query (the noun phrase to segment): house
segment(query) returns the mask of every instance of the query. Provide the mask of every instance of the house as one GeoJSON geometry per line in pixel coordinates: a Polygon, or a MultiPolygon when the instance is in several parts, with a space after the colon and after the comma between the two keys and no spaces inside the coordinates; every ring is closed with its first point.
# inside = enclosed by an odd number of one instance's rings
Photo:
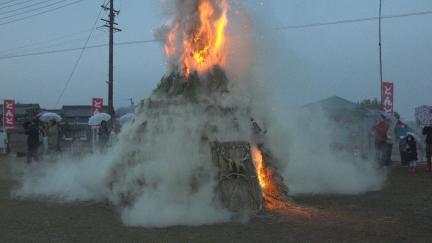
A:
{"type": "MultiPolygon", "coordinates": [[[[66,136],[75,140],[89,141],[91,137],[91,129],[88,125],[88,121],[92,115],[92,107],[89,105],[66,105],[62,107],[62,114],[64,126],[64,132],[66,136]]],[[[103,112],[108,112],[108,107],[103,105],[103,112]]]]}
{"type": "Polygon", "coordinates": [[[373,138],[371,135],[371,130],[375,123],[380,113],[378,110],[374,110],[368,109],[346,99],[337,96],[333,96],[304,106],[302,108],[312,114],[322,114],[334,125],[332,129],[338,129],[334,134],[334,147],[339,148],[347,147],[345,146],[350,144],[350,150],[355,150],[355,153],[359,152],[363,157],[370,155],[370,152],[373,147],[373,138]]]}

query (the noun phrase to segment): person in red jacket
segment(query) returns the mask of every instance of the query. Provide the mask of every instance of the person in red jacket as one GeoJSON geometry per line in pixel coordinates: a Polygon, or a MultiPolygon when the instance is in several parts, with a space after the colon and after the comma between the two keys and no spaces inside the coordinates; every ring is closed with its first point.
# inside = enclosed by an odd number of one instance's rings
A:
{"type": "Polygon", "coordinates": [[[386,122],[385,117],[381,115],[378,122],[373,129],[373,130],[375,134],[375,146],[377,154],[376,153],[377,158],[376,158],[381,165],[385,165],[387,162],[387,158],[385,158],[385,154],[387,147],[387,133],[389,128],[389,124],[386,122]]]}

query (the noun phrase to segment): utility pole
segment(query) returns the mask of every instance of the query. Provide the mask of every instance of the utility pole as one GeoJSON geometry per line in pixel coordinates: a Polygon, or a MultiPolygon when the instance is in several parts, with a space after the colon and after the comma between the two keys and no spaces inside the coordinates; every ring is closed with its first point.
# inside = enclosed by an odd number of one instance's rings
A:
{"type": "Polygon", "coordinates": [[[109,30],[109,63],[108,86],[108,112],[111,116],[112,117],[111,121],[113,121],[115,115],[113,101],[113,83],[114,79],[113,68],[113,64],[114,60],[113,56],[114,48],[114,32],[118,32],[122,30],[118,28],[117,29],[118,23],[115,22],[115,18],[119,13],[119,11],[115,10],[114,7],[114,0],[110,0],[109,5],[109,7],[108,7],[104,5],[101,6],[104,10],[109,12],[108,19],[109,20],[103,19],[100,20],[107,22],[106,23],[103,27],[107,27],[109,30]]]}
{"type": "Polygon", "coordinates": [[[379,53],[380,77],[380,97],[381,107],[383,104],[383,77],[382,58],[382,0],[379,0],[379,53]]]}

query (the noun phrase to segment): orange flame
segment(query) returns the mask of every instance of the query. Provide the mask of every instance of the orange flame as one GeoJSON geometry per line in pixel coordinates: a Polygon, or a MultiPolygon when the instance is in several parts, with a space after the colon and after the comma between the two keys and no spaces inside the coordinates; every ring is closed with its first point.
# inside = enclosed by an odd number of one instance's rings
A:
{"type": "Polygon", "coordinates": [[[267,178],[265,169],[263,163],[263,159],[262,154],[258,147],[256,145],[252,145],[252,147],[251,149],[253,162],[256,169],[256,171],[258,178],[259,183],[262,190],[264,194],[264,192],[267,186],[267,178]]]}
{"type": "Polygon", "coordinates": [[[265,203],[265,207],[268,209],[272,209],[284,207],[286,206],[286,202],[284,200],[284,194],[279,188],[276,181],[271,169],[267,166],[263,156],[262,151],[254,143],[251,147],[252,159],[255,167],[262,193],[265,203]]]}
{"type": "Polygon", "coordinates": [[[191,29],[180,33],[179,23],[177,23],[167,35],[166,42],[164,47],[165,53],[168,58],[176,53],[180,53],[181,57],[178,65],[183,65],[185,75],[188,76],[191,70],[195,70],[201,74],[216,65],[224,66],[226,57],[226,46],[227,42],[226,29],[228,22],[227,11],[228,13],[228,5],[226,0],[222,0],[215,4],[214,1],[206,0],[201,0],[197,6],[198,16],[196,23],[191,24],[191,29]],[[180,42],[175,38],[183,38],[180,42]],[[177,43],[181,43],[181,46],[177,46],[177,43]]]}

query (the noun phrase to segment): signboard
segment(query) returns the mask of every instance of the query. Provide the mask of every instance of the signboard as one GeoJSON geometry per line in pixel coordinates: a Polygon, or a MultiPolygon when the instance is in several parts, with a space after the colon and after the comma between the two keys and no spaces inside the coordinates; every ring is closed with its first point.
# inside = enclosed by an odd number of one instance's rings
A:
{"type": "Polygon", "coordinates": [[[13,100],[4,100],[3,105],[3,126],[5,130],[8,129],[14,129],[15,127],[15,101],[13,100]]]}
{"type": "Polygon", "coordinates": [[[382,101],[382,108],[383,112],[390,114],[392,114],[394,111],[394,84],[391,82],[383,82],[382,93],[381,99],[382,101]]]}
{"type": "Polygon", "coordinates": [[[92,101],[92,114],[100,113],[103,112],[103,98],[93,98],[92,101]]]}

